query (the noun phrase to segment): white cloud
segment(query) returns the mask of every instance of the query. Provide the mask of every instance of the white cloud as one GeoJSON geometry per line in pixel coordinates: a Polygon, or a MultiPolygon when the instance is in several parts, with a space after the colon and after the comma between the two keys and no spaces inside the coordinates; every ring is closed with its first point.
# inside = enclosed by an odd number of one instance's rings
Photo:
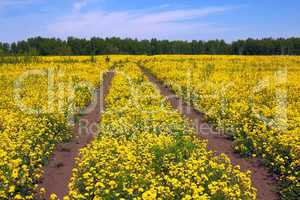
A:
{"type": "Polygon", "coordinates": [[[167,22],[182,20],[188,20],[206,16],[212,14],[223,12],[229,9],[229,8],[222,7],[218,8],[211,8],[197,9],[179,10],[167,11],[145,15],[138,19],[140,21],[144,21],[142,22],[147,23],[167,22]]]}
{"type": "Polygon", "coordinates": [[[138,10],[109,12],[101,11],[92,11],[83,13],[77,12],[71,14],[60,18],[55,22],[49,25],[48,29],[51,35],[62,37],[72,36],[83,37],[90,37],[94,36],[105,37],[115,36],[137,38],[142,39],[156,37],[156,38],[179,39],[194,38],[198,35],[222,32],[232,30],[225,27],[219,27],[215,24],[199,22],[200,19],[206,16],[222,13],[234,9],[231,7],[210,7],[212,8],[192,9],[163,10],[151,11],[136,11],[138,10]]]}
{"type": "Polygon", "coordinates": [[[75,0],[75,1],[72,6],[73,7],[73,11],[77,12],[81,11],[85,6],[86,8],[89,4],[93,3],[96,3],[97,1],[98,4],[103,3],[104,0],[75,0]]]}
{"type": "Polygon", "coordinates": [[[87,5],[89,0],[78,0],[80,1],[76,1],[73,5],[74,12],[75,11],[79,11],[84,7],[87,5]]]}

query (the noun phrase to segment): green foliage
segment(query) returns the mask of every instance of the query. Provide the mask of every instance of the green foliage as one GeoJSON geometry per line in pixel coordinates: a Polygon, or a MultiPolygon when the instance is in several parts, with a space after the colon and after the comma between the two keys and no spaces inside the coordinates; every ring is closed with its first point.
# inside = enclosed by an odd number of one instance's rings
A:
{"type": "Polygon", "coordinates": [[[111,54],[142,54],[146,55],[167,54],[219,54],[256,55],[300,55],[300,38],[291,38],[285,39],[281,38],[277,39],[269,38],[257,40],[251,39],[243,40],[239,40],[231,43],[227,43],[223,40],[197,41],[198,40],[188,41],[174,41],[153,39],[151,40],[123,39],[115,37],[105,39],[94,37],[89,40],[70,37],[66,40],[62,40],[54,38],[48,38],[36,37],[34,38],[29,38],[28,40],[10,44],[6,43],[0,43],[0,54],[28,55],[88,55],[111,54]]]}

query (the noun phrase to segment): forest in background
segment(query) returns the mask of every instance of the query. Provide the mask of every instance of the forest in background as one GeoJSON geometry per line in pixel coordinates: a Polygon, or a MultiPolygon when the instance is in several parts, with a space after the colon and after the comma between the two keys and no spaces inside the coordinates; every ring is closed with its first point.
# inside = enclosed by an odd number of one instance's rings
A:
{"type": "Polygon", "coordinates": [[[31,55],[35,56],[60,55],[90,55],[113,54],[153,55],[162,54],[211,54],[234,55],[300,55],[300,38],[275,38],[254,39],[238,40],[227,44],[224,40],[215,40],[203,41],[199,40],[187,41],[175,41],[151,39],[152,40],[123,39],[115,37],[109,38],[102,38],[94,37],[90,39],[83,39],[72,37],[67,38],[67,40],[63,40],[56,38],[33,37],[26,40],[10,43],[0,43],[0,55],[31,55]]]}

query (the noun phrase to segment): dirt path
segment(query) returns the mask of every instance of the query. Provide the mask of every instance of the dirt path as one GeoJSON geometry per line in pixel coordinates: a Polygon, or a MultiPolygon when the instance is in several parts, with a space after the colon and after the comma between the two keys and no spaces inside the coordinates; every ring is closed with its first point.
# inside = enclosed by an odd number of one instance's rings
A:
{"type": "Polygon", "coordinates": [[[156,85],[162,95],[166,97],[174,108],[178,109],[182,114],[194,122],[197,129],[198,134],[203,138],[207,139],[208,143],[208,149],[214,151],[217,155],[222,153],[226,154],[234,165],[239,165],[242,171],[251,171],[251,177],[253,185],[257,190],[257,195],[258,199],[263,200],[275,200],[280,198],[277,192],[276,181],[275,179],[262,164],[258,159],[250,158],[241,158],[239,154],[234,153],[232,147],[232,141],[214,131],[212,127],[204,121],[204,114],[198,111],[192,107],[186,104],[179,98],[166,86],[162,84],[150,73],[145,69],[142,66],[141,69],[144,73],[154,85],[156,85]]]}
{"type": "Polygon", "coordinates": [[[114,71],[109,71],[105,77],[102,86],[97,90],[96,97],[96,101],[89,106],[91,110],[80,118],[80,122],[76,123],[72,130],[73,136],[74,139],[69,143],[63,144],[58,145],[56,149],[53,154],[53,156],[49,163],[44,169],[44,174],[39,184],[39,188],[46,188],[46,199],[49,199],[50,195],[54,192],[61,200],[68,192],[68,185],[72,174],[72,170],[74,166],[75,162],[75,158],[79,155],[79,150],[87,145],[92,140],[94,135],[97,134],[97,126],[100,120],[101,114],[104,110],[104,99],[109,90],[112,79],[114,75],[114,71]]]}

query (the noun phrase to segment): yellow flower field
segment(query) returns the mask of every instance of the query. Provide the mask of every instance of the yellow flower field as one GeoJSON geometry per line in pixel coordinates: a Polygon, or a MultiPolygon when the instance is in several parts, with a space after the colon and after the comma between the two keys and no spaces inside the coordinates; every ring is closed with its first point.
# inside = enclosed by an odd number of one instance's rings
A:
{"type": "Polygon", "coordinates": [[[70,186],[69,199],[188,199],[255,199],[256,195],[255,189],[251,185],[249,174],[241,173],[237,167],[233,167],[226,155],[216,156],[206,150],[206,142],[196,137],[195,129],[189,127],[189,123],[176,111],[165,100],[141,72],[137,65],[129,62],[118,66],[110,91],[106,99],[107,107],[105,112],[101,119],[101,130],[98,137],[87,147],[81,150],[81,154],[73,171],[73,176],[70,186]]]}
{"type": "Polygon", "coordinates": [[[82,109],[90,102],[91,94],[88,89],[84,84],[78,84],[85,81],[94,86],[100,86],[102,75],[109,67],[104,63],[96,63],[84,62],[79,59],[77,62],[67,62],[60,57],[43,58],[37,62],[10,64],[0,64],[0,88],[1,92],[0,97],[0,199],[32,199],[34,190],[38,180],[42,174],[41,167],[46,164],[54,149],[55,145],[71,138],[70,126],[68,118],[82,109]]]}
{"type": "Polygon", "coordinates": [[[271,57],[253,56],[249,57],[235,56],[157,56],[150,59],[145,57],[143,65],[162,82],[168,86],[187,102],[206,114],[207,120],[220,130],[230,136],[234,141],[234,147],[236,151],[246,156],[258,156],[264,159],[266,163],[280,178],[282,189],[281,193],[283,198],[290,199],[299,197],[300,191],[300,106],[300,86],[299,82],[300,72],[300,57],[271,57]]]}
{"type": "MultiPolygon", "coordinates": [[[[200,56],[178,55],[143,56],[114,55],[109,56],[111,63],[105,62],[106,56],[69,56],[5,58],[0,65],[0,199],[33,199],[35,190],[43,173],[43,166],[47,165],[55,149],[56,145],[71,140],[72,136],[71,128],[81,115],[77,115],[90,104],[94,90],[102,85],[104,73],[114,66],[115,75],[105,100],[106,108],[99,123],[99,134],[90,144],[82,149],[76,163],[69,186],[70,191],[64,199],[215,199],[256,199],[256,191],[250,178],[251,172],[243,173],[239,168],[234,166],[225,154],[218,156],[207,150],[207,141],[196,136],[197,130],[161,95],[159,91],[140,70],[139,66],[143,67],[155,76],[162,83],[170,88],[187,103],[204,113],[207,121],[233,141],[233,150],[245,157],[258,157],[277,176],[282,199],[297,199],[300,194],[300,66],[300,57],[292,56],[200,56]]],[[[52,199],[57,199],[56,195],[52,193],[52,199]]]]}

